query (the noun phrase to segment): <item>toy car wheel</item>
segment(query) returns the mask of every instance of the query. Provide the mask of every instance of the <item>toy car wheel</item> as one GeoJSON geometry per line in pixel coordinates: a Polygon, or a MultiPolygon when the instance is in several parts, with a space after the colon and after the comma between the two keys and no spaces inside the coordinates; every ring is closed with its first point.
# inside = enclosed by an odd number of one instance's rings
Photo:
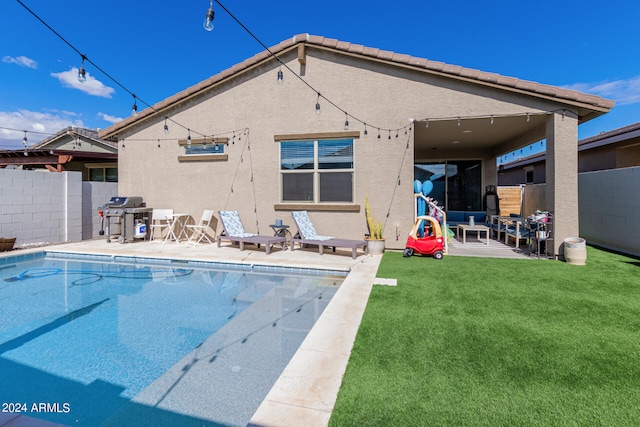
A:
{"type": "Polygon", "coordinates": [[[438,260],[441,260],[443,257],[443,252],[439,251],[436,251],[433,255],[434,258],[438,260]]]}
{"type": "Polygon", "coordinates": [[[413,254],[414,250],[411,248],[406,248],[403,253],[403,256],[406,257],[411,257],[413,254]]]}

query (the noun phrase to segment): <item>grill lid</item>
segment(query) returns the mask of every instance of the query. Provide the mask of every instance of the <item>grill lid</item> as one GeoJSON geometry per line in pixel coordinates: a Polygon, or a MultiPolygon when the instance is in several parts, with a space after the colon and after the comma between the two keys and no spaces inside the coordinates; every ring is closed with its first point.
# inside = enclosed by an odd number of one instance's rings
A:
{"type": "Polygon", "coordinates": [[[120,197],[116,196],[111,198],[105,206],[107,208],[131,208],[144,207],[145,205],[142,197],[120,197]]]}

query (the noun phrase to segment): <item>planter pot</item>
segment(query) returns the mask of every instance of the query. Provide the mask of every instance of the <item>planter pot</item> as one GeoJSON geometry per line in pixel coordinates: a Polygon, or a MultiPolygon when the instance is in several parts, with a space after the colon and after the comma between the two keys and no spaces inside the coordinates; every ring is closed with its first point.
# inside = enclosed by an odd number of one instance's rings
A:
{"type": "Polygon", "coordinates": [[[17,238],[0,238],[0,252],[9,251],[13,249],[16,239],[17,238]]]}
{"type": "Polygon", "coordinates": [[[577,237],[571,237],[564,240],[564,256],[565,260],[568,264],[579,265],[585,265],[587,256],[586,247],[586,243],[585,239],[577,237]]]}
{"type": "Polygon", "coordinates": [[[368,254],[371,255],[380,255],[384,253],[385,247],[385,240],[383,239],[379,240],[369,239],[367,240],[368,244],[368,254]]]}

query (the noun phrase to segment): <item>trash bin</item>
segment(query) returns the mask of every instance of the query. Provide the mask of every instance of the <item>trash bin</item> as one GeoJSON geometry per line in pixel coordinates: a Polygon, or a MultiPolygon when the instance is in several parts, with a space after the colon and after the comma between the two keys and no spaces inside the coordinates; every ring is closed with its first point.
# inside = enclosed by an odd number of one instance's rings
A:
{"type": "Polygon", "coordinates": [[[564,239],[564,256],[565,260],[568,264],[579,265],[585,265],[587,256],[586,247],[586,243],[585,239],[577,237],[571,237],[564,239]]]}

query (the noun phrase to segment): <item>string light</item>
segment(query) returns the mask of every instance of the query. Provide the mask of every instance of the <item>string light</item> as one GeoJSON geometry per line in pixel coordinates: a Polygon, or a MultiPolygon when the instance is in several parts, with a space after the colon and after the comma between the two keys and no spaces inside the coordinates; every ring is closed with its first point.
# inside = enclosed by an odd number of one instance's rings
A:
{"type": "Polygon", "coordinates": [[[491,115],[490,122],[491,125],[495,124],[494,123],[494,117],[495,116],[491,115]]]}
{"type": "Polygon", "coordinates": [[[368,135],[367,125],[368,124],[364,123],[365,128],[364,129],[364,136],[367,137],[368,135]]]}
{"type": "Polygon", "coordinates": [[[344,130],[347,131],[349,127],[348,115],[349,114],[345,113],[345,117],[344,130]]]}
{"type": "Polygon", "coordinates": [[[86,78],[86,71],[84,67],[84,62],[86,58],[86,56],[85,55],[81,55],[82,59],[81,65],[78,71],[78,81],[81,83],[85,83],[87,79],[86,78]]]}
{"type": "Polygon", "coordinates": [[[134,117],[138,115],[138,109],[137,105],[136,96],[135,94],[132,94],[134,101],[132,108],[132,114],[134,117]]]}
{"type": "Polygon", "coordinates": [[[23,144],[25,147],[26,148],[28,140],[27,137],[27,132],[26,130],[24,131],[23,144]]]}
{"type": "Polygon", "coordinates": [[[161,148],[160,139],[156,140],[158,141],[157,144],[157,148],[161,148]]]}
{"type": "Polygon", "coordinates": [[[428,128],[429,126],[429,120],[427,119],[425,119],[425,128],[428,128]]]}
{"type": "Polygon", "coordinates": [[[189,145],[191,145],[191,140],[190,129],[186,129],[188,130],[187,143],[189,145]]]}
{"type": "Polygon", "coordinates": [[[529,122],[530,122],[530,113],[527,112],[526,117],[526,121],[529,122]]]}
{"type": "Polygon", "coordinates": [[[377,138],[380,139],[381,137],[380,132],[380,128],[378,128],[378,133],[377,138]]]}
{"type": "Polygon", "coordinates": [[[319,102],[320,96],[320,92],[317,92],[317,100],[315,108],[317,114],[320,114],[321,112],[321,108],[319,102]]]}
{"type": "Polygon", "coordinates": [[[391,132],[392,131],[388,130],[388,140],[391,140],[391,132]]]}
{"type": "Polygon", "coordinates": [[[457,124],[458,127],[461,126],[461,121],[460,117],[458,117],[457,124]]]}
{"type": "Polygon", "coordinates": [[[283,83],[283,72],[281,68],[281,66],[277,74],[277,83],[278,85],[282,85],[283,83]]]}
{"type": "Polygon", "coordinates": [[[213,23],[215,14],[213,10],[213,0],[210,0],[210,5],[207,11],[206,10],[205,19],[203,25],[204,29],[208,31],[212,31],[214,27],[213,23]]]}
{"type": "Polygon", "coordinates": [[[169,128],[167,122],[168,118],[169,117],[165,116],[164,127],[164,132],[165,134],[169,134],[169,128]]]}

